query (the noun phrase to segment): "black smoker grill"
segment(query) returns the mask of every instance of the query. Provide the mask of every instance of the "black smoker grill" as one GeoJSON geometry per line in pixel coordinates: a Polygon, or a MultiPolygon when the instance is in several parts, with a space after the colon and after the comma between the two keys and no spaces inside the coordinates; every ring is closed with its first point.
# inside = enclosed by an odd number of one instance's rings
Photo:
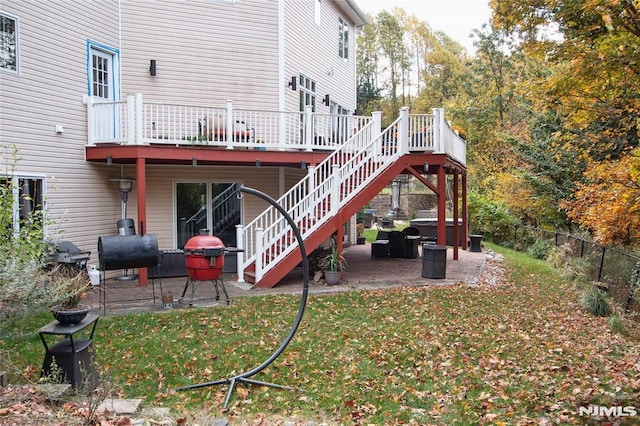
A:
{"type": "Polygon", "coordinates": [[[199,282],[210,281],[213,285],[215,289],[216,300],[220,300],[220,295],[219,288],[221,288],[225,296],[227,305],[230,305],[230,299],[226,290],[222,276],[224,261],[225,247],[221,240],[217,237],[208,235],[209,230],[201,230],[200,235],[190,238],[185,245],[184,249],[185,255],[185,263],[188,276],[186,283],[181,296],[178,301],[181,304],[188,288],[191,287],[191,299],[189,305],[193,305],[196,283],[199,282]]]}
{"type": "Polygon", "coordinates": [[[158,260],[158,246],[156,236],[152,234],[145,235],[133,235],[101,236],[98,240],[98,248],[100,268],[101,271],[144,267],[153,267],[157,266],[158,260]]]}
{"type": "MultiPolygon", "coordinates": [[[[151,268],[158,268],[158,246],[156,236],[152,234],[142,235],[128,234],[130,235],[104,236],[99,237],[98,242],[99,268],[102,273],[109,270],[127,269],[140,268],[144,267],[151,268]]],[[[100,291],[100,302],[106,315],[106,294],[105,285],[102,285],[100,291]]],[[[155,291],[155,282],[152,278],[152,295],[154,303],[156,298],[155,291]]],[[[162,283],[160,278],[159,282],[161,296],[162,294],[162,283]]],[[[129,301],[133,301],[138,299],[130,299],[129,301]]],[[[123,302],[126,300],[119,300],[123,302]]]]}

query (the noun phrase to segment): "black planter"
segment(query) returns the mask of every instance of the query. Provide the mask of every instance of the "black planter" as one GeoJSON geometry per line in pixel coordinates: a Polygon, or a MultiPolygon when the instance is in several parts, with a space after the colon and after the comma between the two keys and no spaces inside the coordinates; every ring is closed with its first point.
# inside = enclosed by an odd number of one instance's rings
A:
{"type": "Polygon", "coordinates": [[[81,322],[86,316],[90,309],[87,305],[79,305],[75,308],[64,308],[59,305],[52,307],[51,311],[55,319],[62,325],[68,326],[77,324],[81,322]]]}

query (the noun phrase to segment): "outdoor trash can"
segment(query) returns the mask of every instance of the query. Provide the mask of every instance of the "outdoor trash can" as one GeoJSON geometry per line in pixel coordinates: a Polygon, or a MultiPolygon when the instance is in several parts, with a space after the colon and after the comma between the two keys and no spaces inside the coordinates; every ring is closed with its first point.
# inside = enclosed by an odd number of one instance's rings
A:
{"type": "Polygon", "coordinates": [[[445,278],[446,272],[446,263],[447,247],[438,245],[428,244],[423,244],[423,255],[422,278],[428,278],[441,279],[445,278]]]}
{"type": "Polygon", "coordinates": [[[469,251],[472,252],[481,252],[481,241],[483,237],[482,235],[470,235],[469,237],[471,242],[469,251]]]}

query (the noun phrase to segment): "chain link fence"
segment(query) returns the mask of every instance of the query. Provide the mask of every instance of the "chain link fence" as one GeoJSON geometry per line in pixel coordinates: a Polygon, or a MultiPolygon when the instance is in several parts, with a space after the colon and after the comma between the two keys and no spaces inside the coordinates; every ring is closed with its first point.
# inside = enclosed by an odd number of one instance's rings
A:
{"type": "Polygon", "coordinates": [[[585,260],[590,266],[591,279],[608,289],[610,297],[627,311],[640,312],[640,292],[638,288],[640,284],[640,256],[612,247],[606,247],[575,235],[558,231],[550,231],[532,227],[519,226],[514,229],[514,248],[527,251],[535,246],[547,245],[551,247],[563,247],[568,254],[585,260]]]}

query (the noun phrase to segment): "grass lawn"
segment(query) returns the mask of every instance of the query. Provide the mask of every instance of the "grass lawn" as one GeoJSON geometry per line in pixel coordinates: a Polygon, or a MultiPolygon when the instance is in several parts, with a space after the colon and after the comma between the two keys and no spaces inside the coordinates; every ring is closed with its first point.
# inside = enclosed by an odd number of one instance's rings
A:
{"type": "MultiPolygon", "coordinates": [[[[177,392],[175,387],[230,377],[252,369],[269,357],[287,334],[297,311],[299,298],[289,295],[236,298],[231,306],[101,318],[94,341],[102,378],[108,378],[124,397],[144,399],[144,404],[169,406],[182,415],[191,411],[207,411],[212,417],[255,418],[258,414],[321,421],[331,424],[538,424],[542,423],[583,424],[590,419],[577,415],[579,405],[633,406],[640,410],[640,342],[636,334],[627,337],[610,332],[606,318],[592,317],[578,307],[576,289],[547,264],[515,252],[498,249],[505,254],[509,283],[494,289],[462,286],[409,288],[311,295],[301,327],[291,344],[275,362],[253,379],[296,387],[295,391],[238,385],[226,412],[221,410],[228,386],[216,386],[177,392]]],[[[35,330],[50,319],[46,314],[14,326],[3,325],[0,347],[15,369],[8,369],[10,382],[37,381],[44,351],[35,330]]]]}

